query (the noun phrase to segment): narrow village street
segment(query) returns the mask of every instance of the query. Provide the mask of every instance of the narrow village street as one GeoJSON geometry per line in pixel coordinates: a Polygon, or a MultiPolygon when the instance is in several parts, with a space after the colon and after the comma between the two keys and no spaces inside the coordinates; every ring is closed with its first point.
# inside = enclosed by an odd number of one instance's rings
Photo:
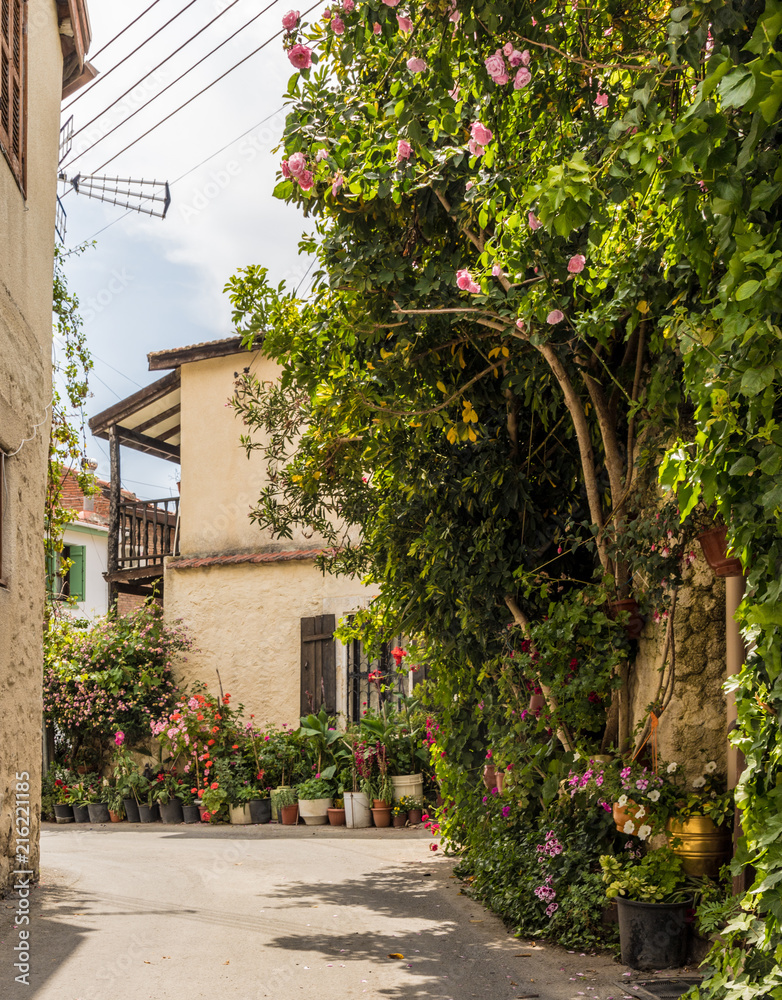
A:
{"type": "MultiPolygon", "coordinates": [[[[35,890],[30,929],[32,975],[30,987],[15,984],[10,949],[0,948],[4,1000],[33,997],[37,1000],[191,1000],[202,997],[263,998],[392,998],[446,1000],[525,998],[572,1000],[584,995],[605,1000],[623,995],[611,986],[626,970],[606,957],[579,955],[514,939],[495,917],[460,893],[461,884],[452,875],[453,861],[430,849],[431,838],[425,830],[386,831],[266,826],[246,830],[229,827],[58,827],[47,824],[42,833],[42,885],[35,890]]],[[[13,900],[3,900],[0,940],[11,940],[13,900]]]]}

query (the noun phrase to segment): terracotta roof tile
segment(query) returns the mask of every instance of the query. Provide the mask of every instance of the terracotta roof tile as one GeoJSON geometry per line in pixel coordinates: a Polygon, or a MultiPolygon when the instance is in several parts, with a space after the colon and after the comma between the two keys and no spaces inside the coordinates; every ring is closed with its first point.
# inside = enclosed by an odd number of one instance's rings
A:
{"type": "Polygon", "coordinates": [[[176,570],[217,566],[248,564],[259,564],[279,562],[313,560],[318,556],[322,554],[324,550],[320,548],[258,553],[253,553],[195,558],[169,558],[167,562],[167,568],[176,570]]]}

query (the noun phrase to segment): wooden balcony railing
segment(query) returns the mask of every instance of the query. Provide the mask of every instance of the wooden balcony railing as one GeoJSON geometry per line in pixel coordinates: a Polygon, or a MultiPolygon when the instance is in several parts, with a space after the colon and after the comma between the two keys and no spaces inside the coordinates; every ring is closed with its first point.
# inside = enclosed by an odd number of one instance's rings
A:
{"type": "Polygon", "coordinates": [[[169,497],[160,500],[138,501],[122,501],[119,506],[118,561],[117,568],[121,570],[128,569],[162,567],[164,556],[179,555],[179,527],[178,523],[179,497],[169,497]]]}

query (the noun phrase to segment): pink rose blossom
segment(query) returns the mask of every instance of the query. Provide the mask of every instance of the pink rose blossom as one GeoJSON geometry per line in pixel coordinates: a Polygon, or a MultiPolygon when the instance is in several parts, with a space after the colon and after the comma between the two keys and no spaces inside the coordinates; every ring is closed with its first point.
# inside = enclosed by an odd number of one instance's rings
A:
{"type": "Polygon", "coordinates": [[[457,24],[461,16],[461,12],[455,9],[449,16],[449,20],[455,24],[457,24]]]}
{"type": "Polygon", "coordinates": [[[411,19],[405,16],[400,14],[397,19],[399,30],[405,33],[411,33],[413,28],[413,23],[411,19]]]}
{"type": "Polygon", "coordinates": [[[299,21],[300,15],[299,11],[291,10],[284,15],[282,19],[282,24],[286,31],[292,31],[297,25],[299,21]]]}
{"type": "Polygon", "coordinates": [[[334,177],[332,185],[332,196],[336,197],[344,182],[344,178],[342,174],[338,173],[334,177]]]}
{"type": "Polygon", "coordinates": [[[289,60],[294,67],[301,69],[310,69],[312,61],[312,54],[311,49],[304,45],[298,43],[289,50],[288,55],[289,60]]]}
{"type": "Polygon", "coordinates": [[[375,22],[373,26],[373,33],[377,35],[381,33],[382,29],[381,23],[375,22]]]}
{"type": "Polygon", "coordinates": [[[465,269],[463,269],[456,272],[456,282],[458,287],[462,290],[475,294],[481,291],[480,286],[473,279],[469,271],[465,269]]]}
{"type": "Polygon", "coordinates": [[[507,42],[503,47],[502,52],[506,57],[510,57],[514,49],[512,42],[507,42]]]}
{"type": "Polygon", "coordinates": [[[485,152],[484,146],[482,146],[473,139],[470,139],[467,145],[467,147],[471,154],[475,156],[482,156],[485,152]]]}
{"type": "Polygon", "coordinates": [[[551,311],[548,315],[546,320],[548,324],[552,325],[556,325],[564,319],[564,315],[562,311],[557,309],[551,311]]]}
{"type": "Polygon", "coordinates": [[[466,183],[466,191],[470,191],[474,186],[474,182],[470,181],[466,183]]]}
{"type": "Polygon", "coordinates": [[[325,149],[319,149],[316,155],[316,162],[321,162],[328,157],[328,151],[325,149]]]}
{"type": "MultiPolygon", "coordinates": [[[[520,52],[519,50],[513,49],[508,58],[511,67],[515,68],[525,63],[524,58],[524,53],[520,52]]],[[[526,62],[529,63],[529,54],[526,52],[527,58],[526,62]]]]}
{"type": "Polygon", "coordinates": [[[383,0],[383,1],[387,6],[391,7],[395,7],[399,4],[400,0],[383,0]]]}
{"type": "Polygon", "coordinates": [[[523,332],[525,329],[525,323],[523,319],[519,317],[516,321],[516,326],[519,330],[523,332]]]}
{"type": "Polygon", "coordinates": [[[485,59],[485,65],[487,72],[492,79],[504,75],[506,71],[505,62],[500,50],[485,59]]]}
{"type": "Polygon", "coordinates": [[[598,92],[595,99],[594,103],[596,107],[600,108],[604,108],[608,106],[608,95],[602,92],[598,92]]]}
{"type": "Polygon", "coordinates": [[[532,77],[531,73],[525,66],[521,66],[518,70],[514,79],[514,89],[519,90],[528,85],[532,77]]]}
{"type": "Polygon", "coordinates": [[[529,50],[523,50],[521,61],[523,66],[528,66],[531,60],[531,55],[529,50]]]}
{"type": "Polygon", "coordinates": [[[288,160],[283,160],[281,164],[281,168],[282,174],[285,179],[289,179],[292,176],[289,167],[288,160]]]}
{"type": "Polygon", "coordinates": [[[405,140],[399,140],[397,148],[397,162],[399,163],[410,158],[412,148],[409,142],[405,140]]]}
{"type": "Polygon", "coordinates": [[[492,268],[492,277],[504,277],[504,273],[500,264],[495,263],[492,268]]]}
{"type": "Polygon", "coordinates": [[[297,180],[302,190],[309,190],[313,187],[314,180],[312,172],[304,169],[297,178],[297,180]]]}
{"type": "Polygon", "coordinates": [[[345,30],[345,25],[341,18],[337,14],[331,19],[330,26],[332,32],[336,35],[342,35],[345,30]]]}
{"type": "Polygon", "coordinates": [[[288,160],[288,168],[292,176],[298,179],[306,167],[306,158],[303,152],[295,152],[288,160]]]}
{"type": "Polygon", "coordinates": [[[528,214],[528,224],[530,229],[534,231],[542,227],[542,223],[538,219],[534,213],[530,211],[528,214]]]}
{"type": "Polygon", "coordinates": [[[575,254],[568,262],[567,269],[569,273],[574,274],[580,273],[584,270],[585,264],[585,256],[582,254],[575,254]]]}
{"type": "Polygon", "coordinates": [[[412,57],[406,62],[407,67],[411,73],[423,73],[427,68],[427,64],[425,60],[419,57],[412,57]]]}
{"type": "Polygon", "coordinates": [[[343,0],[343,12],[347,13],[351,12],[355,7],[354,0],[343,0]]]}
{"type": "Polygon", "coordinates": [[[493,138],[493,133],[489,128],[483,125],[480,121],[476,121],[471,126],[471,136],[479,145],[486,146],[493,138]]]}

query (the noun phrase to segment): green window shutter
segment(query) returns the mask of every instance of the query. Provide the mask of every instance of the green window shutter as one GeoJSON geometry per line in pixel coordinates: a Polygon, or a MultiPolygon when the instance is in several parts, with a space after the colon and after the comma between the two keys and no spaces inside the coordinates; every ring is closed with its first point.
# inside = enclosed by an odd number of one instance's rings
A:
{"type": "Polygon", "coordinates": [[[80,601],[84,601],[86,595],[85,578],[86,546],[77,546],[71,545],[69,548],[68,557],[72,563],[69,572],[69,595],[73,600],[80,601]]]}
{"type": "Polygon", "coordinates": [[[56,554],[48,553],[46,559],[46,585],[47,593],[54,595],[57,590],[57,580],[58,558],[56,554]]]}

